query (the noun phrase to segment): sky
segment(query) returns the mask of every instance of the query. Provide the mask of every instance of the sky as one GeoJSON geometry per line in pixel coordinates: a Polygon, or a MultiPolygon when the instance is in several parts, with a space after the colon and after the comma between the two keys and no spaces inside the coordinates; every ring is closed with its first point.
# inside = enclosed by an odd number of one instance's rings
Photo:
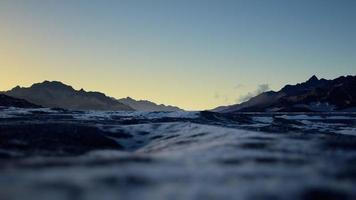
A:
{"type": "Polygon", "coordinates": [[[278,90],[286,84],[293,84],[305,81],[314,74],[321,78],[335,78],[342,75],[356,75],[356,1],[352,0],[89,0],[0,0],[0,90],[8,90],[18,85],[28,87],[34,83],[46,80],[58,80],[70,85],[77,89],[83,88],[90,91],[100,91],[115,98],[130,97],[137,99],[145,99],[160,103],[175,105],[188,110],[199,110],[237,103],[262,88],[278,90]]]}

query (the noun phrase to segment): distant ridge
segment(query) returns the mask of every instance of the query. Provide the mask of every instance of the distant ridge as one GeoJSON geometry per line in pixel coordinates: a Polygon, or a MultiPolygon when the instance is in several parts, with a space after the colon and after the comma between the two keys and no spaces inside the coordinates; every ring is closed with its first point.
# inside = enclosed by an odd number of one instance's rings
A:
{"type": "Polygon", "coordinates": [[[134,109],[140,111],[183,111],[180,108],[173,106],[161,104],[159,105],[155,103],[145,100],[136,100],[129,97],[126,98],[118,99],[118,101],[133,108],[134,109]]]}
{"type": "Polygon", "coordinates": [[[314,112],[322,112],[326,111],[330,112],[335,111],[356,111],[356,76],[342,76],[333,80],[319,79],[314,75],[305,82],[294,85],[286,85],[279,92],[271,91],[265,92],[254,97],[243,103],[234,105],[217,107],[212,111],[219,112],[314,112]]]}
{"type": "Polygon", "coordinates": [[[130,111],[134,110],[134,109],[115,100],[115,99],[108,97],[104,94],[99,92],[87,92],[82,89],[80,90],[75,90],[70,86],[62,83],[58,81],[43,81],[45,82],[33,84],[31,87],[25,88],[18,86],[9,91],[5,92],[6,95],[18,98],[24,99],[32,103],[46,107],[54,107],[67,109],[82,110],[103,110],[126,111],[130,111]]]}
{"type": "Polygon", "coordinates": [[[91,110],[114,111],[135,111],[133,110],[142,111],[175,111],[182,110],[177,107],[161,105],[158,105],[152,102],[143,100],[137,101],[131,98],[116,99],[99,92],[90,92],[83,90],[85,89],[76,90],[71,86],[58,81],[45,81],[41,83],[36,83],[27,88],[18,86],[3,93],[7,95],[16,98],[24,99],[29,102],[46,107],[52,107],[77,110],[91,110]]]}
{"type": "Polygon", "coordinates": [[[27,108],[37,108],[41,107],[34,104],[30,103],[25,100],[15,98],[2,94],[0,94],[0,107],[10,107],[27,108]]]}

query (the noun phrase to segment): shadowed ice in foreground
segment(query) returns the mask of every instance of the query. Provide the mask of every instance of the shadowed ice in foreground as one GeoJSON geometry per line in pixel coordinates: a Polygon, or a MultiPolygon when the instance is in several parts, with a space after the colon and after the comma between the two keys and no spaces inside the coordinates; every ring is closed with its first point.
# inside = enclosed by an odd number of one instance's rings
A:
{"type": "Polygon", "coordinates": [[[40,108],[30,109],[7,108],[1,110],[0,123],[0,199],[10,200],[19,199],[33,200],[44,199],[129,199],[315,199],[355,199],[356,173],[356,114],[350,113],[297,114],[279,113],[270,114],[260,113],[251,113],[221,114],[209,112],[90,112],[40,108]]]}

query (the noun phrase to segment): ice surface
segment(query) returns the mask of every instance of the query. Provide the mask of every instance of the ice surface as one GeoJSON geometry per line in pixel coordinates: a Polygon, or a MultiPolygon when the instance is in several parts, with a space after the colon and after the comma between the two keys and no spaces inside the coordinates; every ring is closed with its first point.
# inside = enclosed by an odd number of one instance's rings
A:
{"type": "Polygon", "coordinates": [[[304,120],[302,119],[309,120],[321,120],[322,118],[321,116],[315,115],[317,116],[301,115],[281,115],[283,116],[279,116],[277,117],[291,120],[304,120]]]}
{"type": "Polygon", "coordinates": [[[76,119],[85,120],[100,119],[104,120],[111,119],[114,117],[118,117],[130,119],[134,118],[137,119],[149,119],[170,118],[194,118],[198,117],[199,112],[194,112],[174,111],[168,112],[162,111],[156,112],[134,111],[135,112],[119,111],[87,111],[83,113],[75,114],[74,116],[76,119]]]}
{"type": "Polygon", "coordinates": [[[273,122],[273,118],[271,117],[253,117],[253,120],[257,122],[268,123],[269,124],[273,122]]]}
{"type": "Polygon", "coordinates": [[[356,136],[356,128],[344,128],[341,130],[335,132],[338,133],[347,135],[351,135],[356,136]]]}
{"type": "Polygon", "coordinates": [[[278,114],[256,113],[234,115],[202,112],[81,112],[45,109],[11,109],[0,110],[0,147],[0,200],[56,200],[69,199],[90,200],[103,199],[107,200],[128,199],[263,199],[356,199],[356,175],[356,114],[278,114]],[[73,145],[80,147],[82,151],[73,150],[73,145]],[[100,146],[91,146],[100,141],[100,146]]]}

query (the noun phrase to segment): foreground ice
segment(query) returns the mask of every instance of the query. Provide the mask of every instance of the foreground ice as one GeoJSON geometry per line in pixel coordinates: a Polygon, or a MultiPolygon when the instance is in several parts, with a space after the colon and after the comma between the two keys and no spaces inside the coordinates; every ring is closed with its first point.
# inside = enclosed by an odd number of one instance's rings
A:
{"type": "Polygon", "coordinates": [[[80,112],[45,109],[26,110],[13,108],[0,110],[0,163],[0,199],[9,200],[25,199],[30,200],[44,199],[48,200],[77,199],[93,200],[102,199],[221,199],[356,199],[356,114],[352,113],[330,114],[271,114],[261,113],[239,114],[221,114],[206,112],[80,112]]]}

